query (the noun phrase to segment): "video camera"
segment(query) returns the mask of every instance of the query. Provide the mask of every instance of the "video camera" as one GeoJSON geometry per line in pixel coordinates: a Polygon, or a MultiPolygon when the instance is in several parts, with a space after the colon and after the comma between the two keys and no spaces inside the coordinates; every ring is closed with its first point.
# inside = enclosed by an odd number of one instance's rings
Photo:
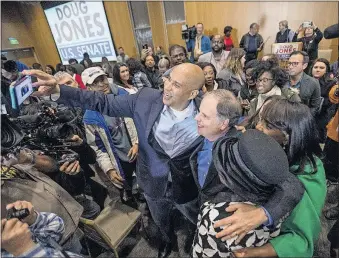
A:
{"type": "Polygon", "coordinates": [[[182,26],[182,39],[187,41],[191,39],[195,39],[197,34],[197,30],[195,26],[190,27],[189,28],[187,24],[183,25],[182,26]]]}
{"type": "Polygon", "coordinates": [[[67,141],[74,135],[78,135],[82,138],[84,137],[82,132],[77,123],[79,119],[77,115],[67,108],[54,108],[42,105],[42,111],[34,115],[25,115],[10,119],[7,115],[2,115],[1,123],[2,125],[1,141],[2,153],[4,155],[11,153],[16,154],[23,148],[28,148],[32,150],[40,150],[45,154],[55,159],[58,163],[67,161],[71,162],[78,159],[79,155],[71,148],[77,147],[78,144],[67,141]]]}

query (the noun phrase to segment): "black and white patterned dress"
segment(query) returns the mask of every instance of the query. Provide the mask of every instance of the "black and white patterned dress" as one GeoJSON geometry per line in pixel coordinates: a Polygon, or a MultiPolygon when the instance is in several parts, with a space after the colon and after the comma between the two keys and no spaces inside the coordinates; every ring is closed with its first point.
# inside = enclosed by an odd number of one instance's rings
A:
{"type": "Polygon", "coordinates": [[[280,232],[280,222],[274,229],[270,229],[264,226],[261,226],[251,231],[243,238],[239,244],[235,244],[236,237],[235,237],[224,242],[214,236],[222,230],[219,228],[214,230],[214,223],[219,220],[231,215],[231,214],[225,211],[230,203],[228,202],[223,202],[215,204],[210,202],[205,202],[201,207],[198,218],[197,229],[193,243],[192,254],[193,257],[230,257],[232,251],[247,247],[256,247],[261,246],[268,242],[272,238],[278,236],[280,232]]]}

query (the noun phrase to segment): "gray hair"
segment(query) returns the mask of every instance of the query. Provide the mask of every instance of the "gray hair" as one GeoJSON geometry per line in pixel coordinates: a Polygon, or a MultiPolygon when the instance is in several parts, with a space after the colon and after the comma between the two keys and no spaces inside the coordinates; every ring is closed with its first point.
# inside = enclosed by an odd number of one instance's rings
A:
{"type": "Polygon", "coordinates": [[[170,67],[170,63],[168,59],[164,58],[160,58],[159,62],[158,63],[158,67],[164,67],[168,68],[170,67]]]}
{"type": "Polygon", "coordinates": [[[228,119],[229,121],[229,127],[232,127],[238,123],[238,120],[241,115],[242,111],[242,110],[241,106],[239,102],[232,92],[224,89],[218,89],[209,92],[204,95],[204,97],[211,96],[217,99],[217,114],[220,121],[224,121],[228,119]]]}
{"type": "Polygon", "coordinates": [[[67,76],[72,78],[72,77],[69,73],[62,71],[57,72],[54,76],[54,78],[58,81],[67,76]]]}
{"type": "Polygon", "coordinates": [[[287,20],[283,20],[278,23],[281,24],[286,28],[288,28],[288,21],[287,20]]]}

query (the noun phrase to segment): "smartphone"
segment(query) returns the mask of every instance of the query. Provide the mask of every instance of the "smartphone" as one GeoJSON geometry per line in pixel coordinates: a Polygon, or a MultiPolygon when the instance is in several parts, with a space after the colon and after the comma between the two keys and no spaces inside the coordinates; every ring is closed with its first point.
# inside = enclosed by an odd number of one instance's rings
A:
{"type": "Polygon", "coordinates": [[[307,22],[303,22],[302,25],[303,28],[312,27],[313,26],[313,22],[311,21],[305,21],[307,22]]]}
{"type": "Polygon", "coordinates": [[[143,49],[146,49],[147,50],[148,48],[148,44],[144,44],[146,45],[143,45],[143,49]]]}
{"type": "Polygon", "coordinates": [[[57,161],[58,165],[62,165],[66,162],[72,163],[77,160],[79,160],[79,155],[76,153],[69,153],[71,154],[66,154],[62,155],[61,159],[57,161]]]}
{"type": "Polygon", "coordinates": [[[10,93],[12,108],[14,109],[18,109],[21,104],[33,93],[32,79],[31,76],[26,76],[19,78],[15,83],[15,84],[10,86],[10,93]]]}

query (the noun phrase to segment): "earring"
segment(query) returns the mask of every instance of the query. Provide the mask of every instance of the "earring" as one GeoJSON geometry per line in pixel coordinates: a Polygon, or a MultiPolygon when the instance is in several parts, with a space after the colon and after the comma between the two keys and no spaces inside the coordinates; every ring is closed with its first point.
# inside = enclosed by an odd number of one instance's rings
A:
{"type": "Polygon", "coordinates": [[[287,144],[288,143],[284,142],[282,147],[284,151],[286,150],[286,146],[287,144]]]}

